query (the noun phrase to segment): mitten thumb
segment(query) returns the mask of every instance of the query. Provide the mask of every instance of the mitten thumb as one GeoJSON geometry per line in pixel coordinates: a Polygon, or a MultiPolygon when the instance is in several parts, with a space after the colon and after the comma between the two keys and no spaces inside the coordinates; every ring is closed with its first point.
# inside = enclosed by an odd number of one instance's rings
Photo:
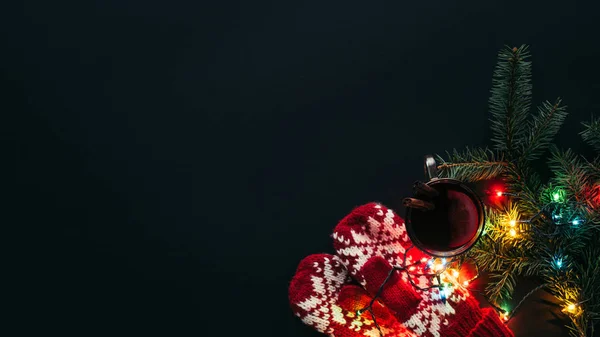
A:
{"type": "Polygon", "coordinates": [[[404,262],[410,263],[410,259],[404,261],[404,254],[409,241],[405,232],[403,221],[392,211],[377,203],[371,203],[356,208],[337,225],[333,234],[334,244],[337,254],[352,276],[373,296],[378,295],[388,308],[396,312],[399,320],[403,321],[409,318],[415,311],[421,299],[421,295],[417,293],[415,289],[406,279],[406,273],[393,270],[393,266],[401,266],[404,262]],[[385,287],[381,287],[385,282],[385,287]]]}

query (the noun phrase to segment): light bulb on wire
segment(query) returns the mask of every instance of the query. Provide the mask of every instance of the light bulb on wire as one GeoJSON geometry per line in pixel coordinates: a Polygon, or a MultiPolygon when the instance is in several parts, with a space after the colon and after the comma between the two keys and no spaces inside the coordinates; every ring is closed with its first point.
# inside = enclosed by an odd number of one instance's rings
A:
{"type": "Polygon", "coordinates": [[[565,313],[567,313],[573,315],[577,315],[580,313],[580,309],[578,305],[573,303],[569,303],[561,310],[565,313]]]}
{"type": "Polygon", "coordinates": [[[555,257],[554,260],[554,265],[555,265],[557,269],[561,269],[563,265],[563,258],[561,257],[555,257]]]}
{"type": "Polygon", "coordinates": [[[555,189],[552,193],[552,198],[554,202],[559,203],[563,202],[565,198],[565,192],[561,189],[555,189]]]}

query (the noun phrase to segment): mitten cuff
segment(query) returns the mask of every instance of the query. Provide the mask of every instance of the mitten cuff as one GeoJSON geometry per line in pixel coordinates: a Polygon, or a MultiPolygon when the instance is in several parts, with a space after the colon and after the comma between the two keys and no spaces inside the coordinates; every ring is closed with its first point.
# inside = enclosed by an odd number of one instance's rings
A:
{"type": "Polygon", "coordinates": [[[483,315],[481,319],[470,332],[466,337],[512,337],[514,336],[512,332],[500,319],[496,311],[490,308],[487,308],[482,310],[483,315]]]}
{"type": "Polygon", "coordinates": [[[454,317],[452,317],[450,326],[448,328],[447,337],[464,337],[480,322],[483,316],[478,303],[472,296],[466,295],[464,302],[460,303],[454,307],[456,311],[455,312],[454,317]]]}

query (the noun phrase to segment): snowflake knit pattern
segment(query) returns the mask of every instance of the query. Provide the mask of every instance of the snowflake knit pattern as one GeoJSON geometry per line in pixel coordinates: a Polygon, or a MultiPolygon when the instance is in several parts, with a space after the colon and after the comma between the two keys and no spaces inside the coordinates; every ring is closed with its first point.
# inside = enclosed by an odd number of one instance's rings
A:
{"type": "MultiPolygon", "coordinates": [[[[351,283],[346,270],[337,256],[326,254],[315,254],[307,257],[301,261],[291,282],[289,296],[292,309],[299,318],[306,324],[311,326],[321,333],[337,337],[355,337],[360,336],[379,337],[379,333],[370,314],[357,315],[356,312],[368,305],[372,297],[362,288],[351,283]]],[[[415,337],[393,317],[392,313],[382,304],[375,302],[373,309],[374,316],[383,333],[391,337],[415,337]]]]}
{"type": "Polygon", "coordinates": [[[379,336],[377,325],[385,337],[403,336],[418,337],[513,337],[512,333],[500,319],[492,308],[481,309],[478,302],[468,292],[458,288],[444,302],[440,296],[438,289],[418,290],[409,282],[408,277],[421,288],[431,284],[431,278],[427,276],[415,277],[408,274],[427,274],[423,263],[415,265],[410,272],[395,271],[374,303],[372,313],[366,311],[357,316],[357,310],[365,308],[376,293],[393,266],[408,266],[418,261],[425,261],[431,258],[415,248],[407,250],[412,245],[406,233],[404,221],[391,210],[380,204],[370,203],[355,209],[338,224],[333,232],[334,246],[337,255],[319,254],[311,255],[301,261],[289,287],[289,298],[293,312],[306,324],[312,326],[319,332],[335,337],[379,336]],[[353,280],[358,282],[359,286],[353,284],[353,280]]]}

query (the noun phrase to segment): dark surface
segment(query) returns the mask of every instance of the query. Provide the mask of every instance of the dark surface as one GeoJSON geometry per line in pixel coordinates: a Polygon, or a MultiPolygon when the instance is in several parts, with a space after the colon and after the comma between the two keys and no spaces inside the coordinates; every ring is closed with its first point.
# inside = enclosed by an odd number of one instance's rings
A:
{"type": "MultiPolygon", "coordinates": [[[[16,162],[16,192],[7,193],[10,218],[5,227],[18,233],[9,236],[6,277],[12,281],[10,310],[22,336],[31,331],[68,336],[116,335],[201,336],[212,335],[319,336],[292,315],[287,302],[287,286],[299,260],[310,253],[332,252],[330,234],[334,225],[356,205],[377,200],[403,213],[399,206],[415,179],[422,179],[422,155],[482,144],[489,138],[487,104],[496,54],[503,45],[531,44],[534,57],[534,103],[562,96],[571,113],[558,143],[580,150],[579,122],[600,111],[599,88],[598,8],[580,1],[541,2],[501,1],[326,2],[293,2],[145,1],[122,0],[116,1],[6,1],[0,6],[2,95],[0,101],[11,155],[16,148],[17,160],[6,159],[9,168],[16,162]]],[[[548,306],[532,300],[511,323],[518,336],[560,336],[546,314],[548,306]]]]}

